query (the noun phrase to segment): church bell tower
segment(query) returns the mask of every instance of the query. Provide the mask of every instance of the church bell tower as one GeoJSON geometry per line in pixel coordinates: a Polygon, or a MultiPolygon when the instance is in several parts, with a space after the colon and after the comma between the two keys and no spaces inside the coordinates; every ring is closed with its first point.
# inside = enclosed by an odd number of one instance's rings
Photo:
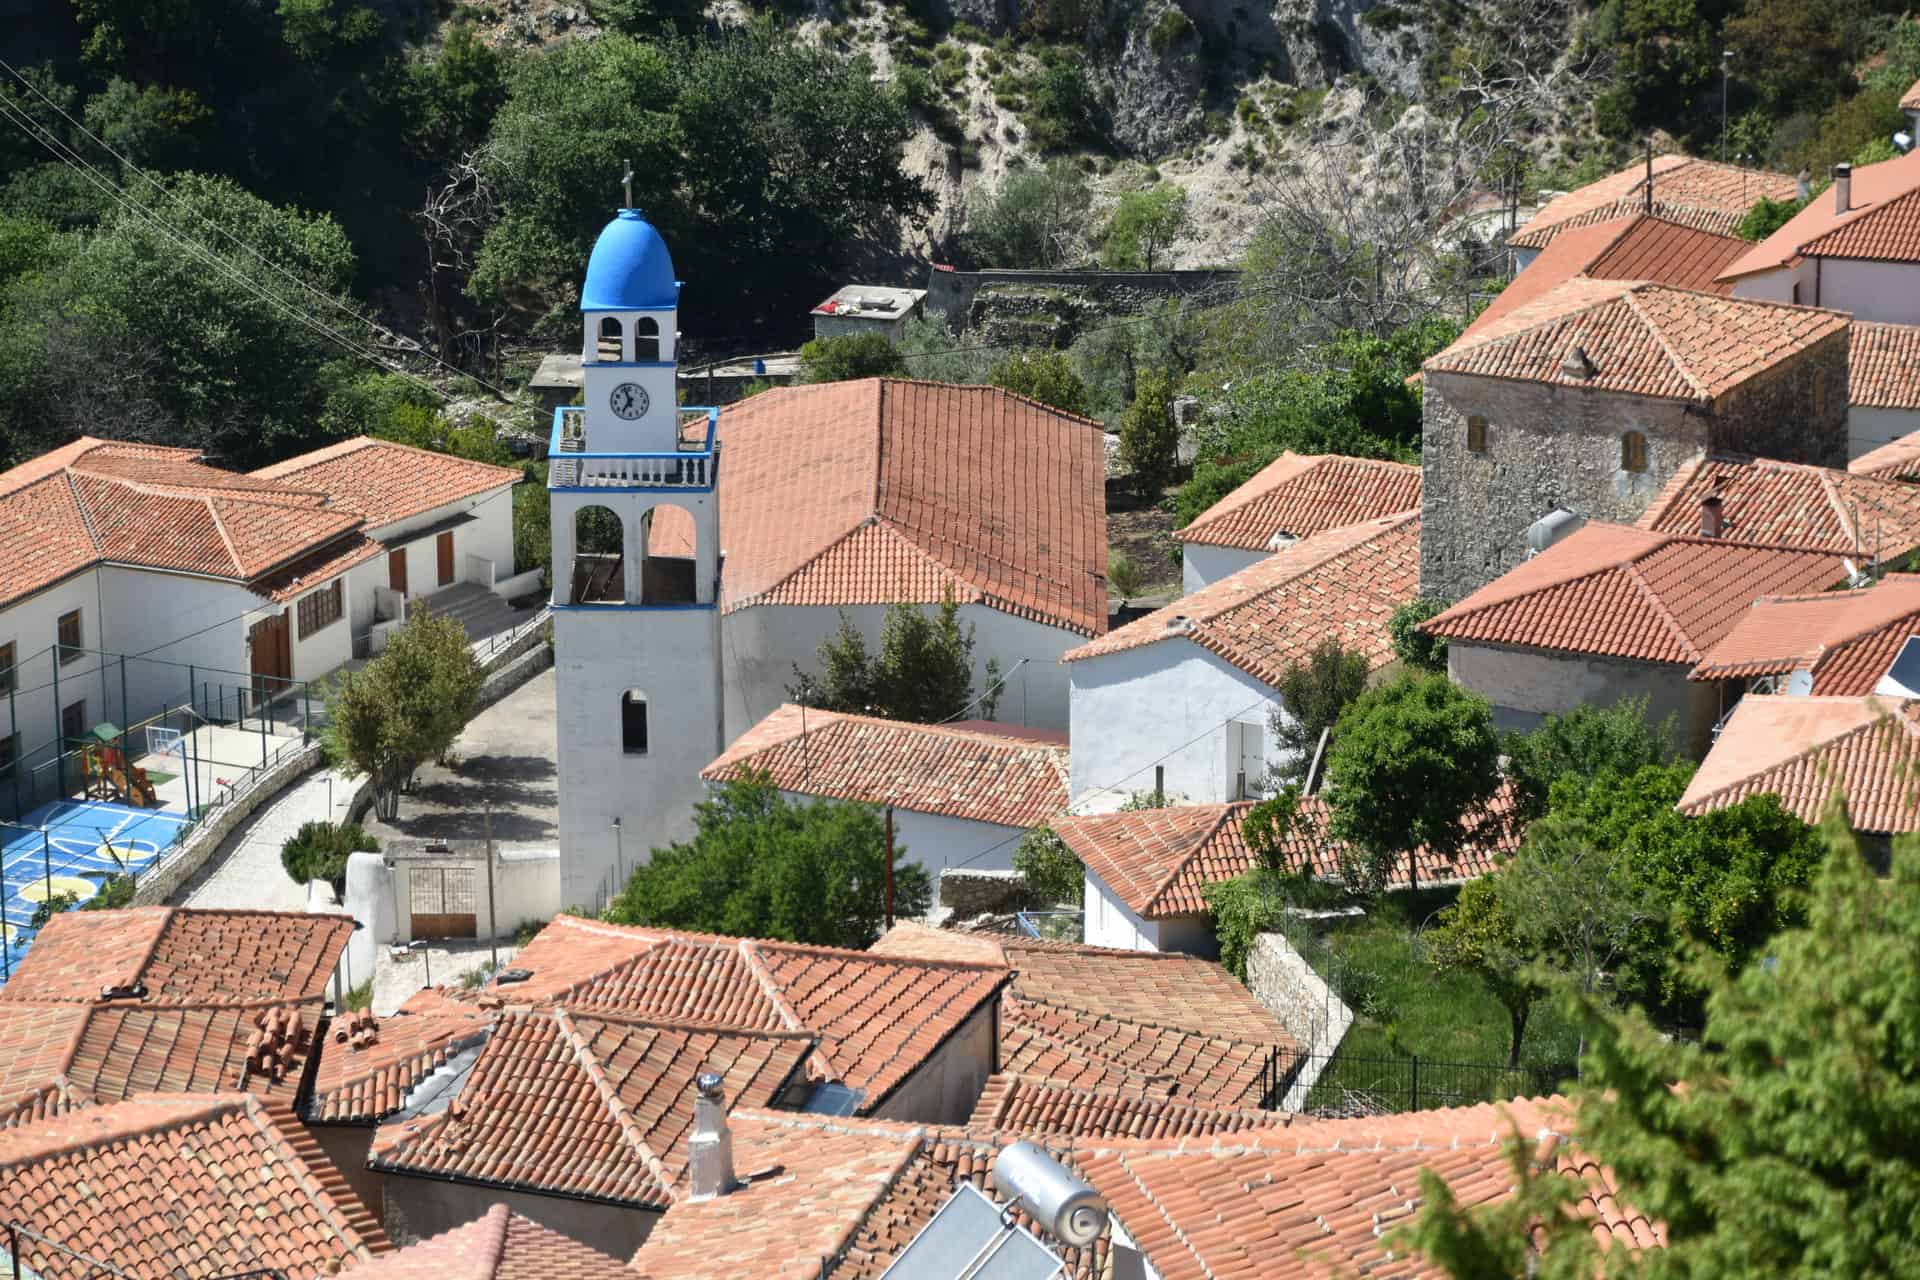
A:
{"type": "Polygon", "coordinates": [[[698,773],[724,747],[719,659],[718,410],[677,405],[676,323],[680,289],[665,242],[639,209],[622,208],[601,233],[592,251],[581,296],[584,405],[556,410],[549,463],[563,905],[598,911],[654,847],[690,833],[692,806],[705,792],[698,773]]]}

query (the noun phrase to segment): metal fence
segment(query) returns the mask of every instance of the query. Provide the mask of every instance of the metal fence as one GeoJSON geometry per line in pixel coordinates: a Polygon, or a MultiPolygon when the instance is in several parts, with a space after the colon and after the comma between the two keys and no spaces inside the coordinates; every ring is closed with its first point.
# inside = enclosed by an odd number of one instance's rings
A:
{"type": "Polygon", "coordinates": [[[1296,1082],[1312,1081],[1294,1109],[1319,1117],[1354,1117],[1471,1105],[1554,1093],[1579,1074],[1576,1063],[1510,1066],[1503,1063],[1458,1063],[1410,1055],[1402,1057],[1361,1057],[1341,1053],[1289,1055],[1277,1052],[1270,1056],[1262,1077],[1263,1097],[1268,1107],[1278,1109],[1296,1082]]]}

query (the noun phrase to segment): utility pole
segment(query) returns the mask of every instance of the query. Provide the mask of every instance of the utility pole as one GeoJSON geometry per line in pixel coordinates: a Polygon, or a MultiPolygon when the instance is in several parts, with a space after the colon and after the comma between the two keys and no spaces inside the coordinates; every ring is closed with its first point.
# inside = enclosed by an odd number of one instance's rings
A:
{"type": "Polygon", "coordinates": [[[1730,75],[1733,52],[1729,50],[1723,50],[1722,61],[1723,74],[1721,154],[1720,159],[1723,164],[1728,161],[1728,138],[1729,130],[1728,107],[1730,75]]]}
{"type": "Polygon", "coordinates": [[[491,803],[486,806],[484,819],[487,893],[488,897],[490,957],[494,972],[499,972],[497,923],[495,911],[493,863],[494,850],[491,815],[491,803]]]}
{"type": "Polygon", "coordinates": [[[890,930],[893,926],[895,892],[894,883],[894,841],[893,808],[889,805],[884,812],[885,846],[884,910],[885,927],[890,930]]]}

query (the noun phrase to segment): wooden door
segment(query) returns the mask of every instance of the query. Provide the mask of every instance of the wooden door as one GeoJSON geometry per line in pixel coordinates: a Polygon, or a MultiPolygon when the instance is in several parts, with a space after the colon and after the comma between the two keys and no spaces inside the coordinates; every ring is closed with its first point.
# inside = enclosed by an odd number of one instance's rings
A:
{"type": "Polygon", "coordinates": [[[413,938],[471,938],[477,936],[476,874],[471,867],[413,867],[409,874],[410,931],[413,938]]]}
{"type": "Polygon", "coordinates": [[[388,559],[390,589],[399,594],[404,598],[407,594],[408,587],[406,553],[404,547],[390,552],[388,559]]]}
{"type": "Polygon", "coordinates": [[[450,531],[439,534],[436,541],[436,547],[438,570],[438,586],[445,587],[454,583],[454,534],[450,531]]]}
{"type": "Polygon", "coordinates": [[[250,665],[253,681],[256,704],[271,699],[291,684],[291,630],[288,611],[284,609],[278,614],[255,623],[249,632],[250,665]]]}

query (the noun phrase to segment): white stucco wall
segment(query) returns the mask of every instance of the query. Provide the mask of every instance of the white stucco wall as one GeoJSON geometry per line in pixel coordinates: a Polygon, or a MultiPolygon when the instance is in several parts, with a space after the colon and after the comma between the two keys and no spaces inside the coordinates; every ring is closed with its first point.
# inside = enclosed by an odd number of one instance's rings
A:
{"type": "Polygon", "coordinates": [[[1814,298],[1813,268],[1810,261],[1803,261],[1796,264],[1741,277],[1734,282],[1733,293],[1735,297],[1780,302],[1793,302],[1794,285],[1800,285],[1802,304],[1812,305],[1814,298]]]}
{"type": "Polygon", "coordinates": [[[1902,263],[1833,258],[1823,258],[1816,262],[1817,296],[1808,300],[1803,288],[1803,298],[1825,307],[1846,311],[1861,320],[1920,325],[1920,266],[1902,263]]]}
{"type": "Polygon", "coordinates": [[[995,1064],[997,1053],[995,1026],[997,997],[977,1010],[919,1067],[902,1082],[872,1113],[874,1118],[923,1123],[962,1124],[968,1119],[995,1064]]]}
{"type": "Polygon", "coordinates": [[[1158,923],[1144,920],[1126,906],[1117,893],[1092,869],[1085,870],[1085,894],[1083,904],[1083,940],[1087,945],[1137,951],[1156,951],[1161,948],[1158,923]]]}
{"type": "Polygon", "coordinates": [[[711,608],[608,608],[560,608],[554,613],[562,897],[565,904],[593,909],[600,891],[617,888],[620,872],[644,861],[652,848],[690,834],[693,804],[705,794],[699,772],[723,750],[727,739],[720,722],[718,612],[711,608]],[[648,701],[648,753],[626,756],[622,750],[621,695],[630,688],[643,691],[648,701]],[[622,820],[618,842],[611,826],[615,816],[622,820]]]}
{"type": "Polygon", "coordinates": [[[1272,553],[1201,544],[1185,544],[1183,552],[1183,593],[1188,594],[1268,557],[1272,553]]]}
{"type": "MultiPolygon", "coordinates": [[[[87,647],[97,647],[101,629],[98,571],[90,570],[67,579],[0,611],[0,643],[12,642],[15,656],[12,697],[0,696],[0,734],[18,733],[22,756],[19,809],[31,808],[28,771],[54,760],[52,745],[58,733],[61,708],[84,697],[90,722],[100,719],[94,710],[107,706],[109,693],[99,659],[90,653],[58,668],[59,690],[54,691],[55,663],[49,649],[57,640],[58,617],[77,608],[82,614],[82,639],[87,647]]],[[[13,780],[0,781],[0,813],[15,812],[13,780]]],[[[110,696],[117,702],[117,680],[110,696]]]]}
{"type": "MultiPolygon", "coordinates": [[[[738,610],[722,618],[728,739],[745,731],[790,698],[786,690],[794,681],[795,663],[810,674],[819,670],[819,645],[838,634],[842,609],[824,606],[765,605],[738,610]]],[[[972,604],[959,608],[960,624],[974,629],[975,691],[984,692],[986,661],[997,658],[1005,684],[994,718],[1009,724],[1065,730],[1068,722],[1068,677],[1058,658],[1086,639],[1067,630],[1019,618],[989,606],[972,604]],[[1015,669],[1023,657],[1027,665],[1015,669]]],[[[870,605],[843,609],[873,651],[878,650],[886,606],[870,605]]]]}
{"type": "Polygon", "coordinates": [[[1152,789],[1156,763],[1164,768],[1166,793],[1197,804],[1232,800],[1238,763],[1228,761],[1228,720],[1258,724],[1264,733],[1267,765],[1282,763],[1266,727],[1270,710],[1277,705],[1272,689],[1187,639],[1172,637],[1152,644],[1066,664],[1072,681],[1071,736],[1071,794],[1074,812],[1100,812],[1117,808],[1132,793],[1152,789]]]}
{"type": "Polygon", "coordinates": [[[1920,430],[1920,411],[1855,405],[1850,408],[1848,419],[1848,456],[1851,460],[1892,441],[1920,430]]]}
{"type": "MultiPolygon", "coordinates": [[[[894,812],[894,835],[896,847],[904,852],[905,860],[922,866],[935,881],[948,866],[980,871],[1011,870],[1014,847],[1026,829],[895,807],[894,812]]],[[[782,790],[782,796],[795,803],[809,803],[821,798],[810,793],[782,790]]]]}
{"type": "MultiPolygon", "coordinates": [[[[467,555],[493,560],[497,579],[514,573],[511,484],[469,498],[435,507],[409,518],[369,529],[368,536],[390,550],[403,550],[406,558],[408,598],[427,596],[444,589],[438,577],[437,535],[422,532],[462,514],[471,514],[474,519],[454,526],[454,584],[467,579],[467,555]]],[[[384,587],[388,584],[387,556],[377,559],[377,573],[354,573],[354,587],[364,590],[363,583],[384,587]]],[[[356,610],[372,611],[370,599],[356,602],[356,610]]]]}
{"type": "Polygon", "coordinates": [[[1711,728],[1719,713],[1719,689],[1713,682],[1687,681],[1685,664],[1664,664],[1456,642],[1448,646],[1449,676],[1457,683],[1487,698],[1493,708],[1496,726],[1506,730],[1526,730],[1535,727],[1544,716],[1564,714],[1583,704],[1606,706],[1627,698],[1646,697],[1648,723],[1661,724],[1671,715],[1681,749],[1697,760],[1706,752],[1711,728]]]}

